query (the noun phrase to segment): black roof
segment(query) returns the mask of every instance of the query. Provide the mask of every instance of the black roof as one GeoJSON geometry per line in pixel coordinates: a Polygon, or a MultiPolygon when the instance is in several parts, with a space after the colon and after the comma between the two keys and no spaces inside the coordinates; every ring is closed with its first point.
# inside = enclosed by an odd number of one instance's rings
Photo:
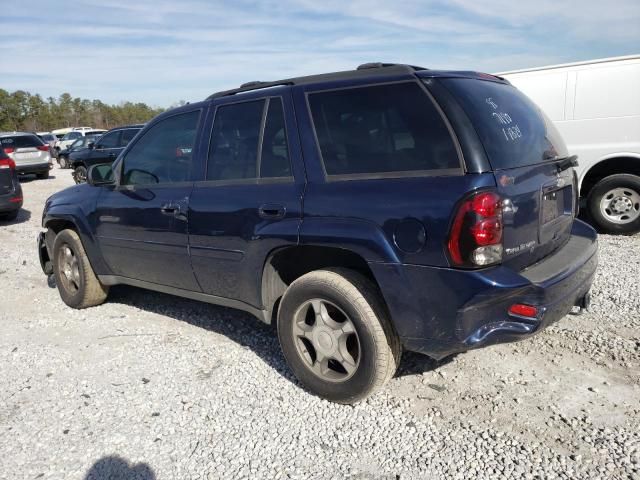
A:
{"type": "Polygon", "coordinates": [[[317,83],[338,80],[343,80],[401,74],[413,73],[420,70],[426,70],[426,68],[401,64],[383,63],[367,63],[359,66],[355,70],[326,73],[273,81],[255,81],[244,83],[238,88],[217,92],[209,96],[208,100],[253,90],[277,86],[290,85],[300,85],[317,83]]]}
{"type": "Polygon", "coordinates": [[[348,80],[362,78],[369,78],[384,77],[392,75],[412,74],[420,72],[429,76],[467,76],[479,77],[487,79],[490,78],[496,81],[504,80],[499,77],[487,74],[482,74],[475,72],[464,72],[442,71],[430,70],[426,68],[412,65],[376,62],[361,64],[354,70],[336,72],[297,77],[287,79],[272,81],[252,81],[243,84],[238,88],[217,92],[209,96],[207,100],[223,97],[254,90],[279,86],[292,85],[305,85],[340,80],[348,80]]]}

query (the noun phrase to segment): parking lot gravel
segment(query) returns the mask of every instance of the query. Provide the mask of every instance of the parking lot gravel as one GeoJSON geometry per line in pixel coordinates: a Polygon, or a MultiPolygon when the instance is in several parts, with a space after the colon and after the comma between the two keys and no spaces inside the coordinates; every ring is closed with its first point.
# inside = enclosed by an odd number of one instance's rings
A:
{"type": "Polygon", "coordinates": [[[600,266],[593,292],[591,312],[569,316],[530,340],[465,353],[438,363],[416,354],[405,354],[399,372],[381,392],[354,406],[335,405],[306,393],[291,375],[281,355],[274,330],[244,313],[129,287],[113,287],[107,304],[81,311],[67,308],[40,269],[35,243],[45,198],[72,183],[70,171],[55,169],[48,180],[24,179],[24,208],[16,221],[0,225],[0,479],[147,479],[273,478],[430,479],[451,478],[640,479],[640,237],[600,236],[600,266]]]}

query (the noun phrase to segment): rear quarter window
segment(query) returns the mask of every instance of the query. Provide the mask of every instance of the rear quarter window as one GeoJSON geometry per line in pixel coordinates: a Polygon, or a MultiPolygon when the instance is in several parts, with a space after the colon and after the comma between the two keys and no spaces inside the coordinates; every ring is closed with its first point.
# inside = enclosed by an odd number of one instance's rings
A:
{"type": "Polygon", "coordinates": [[[568,156],[565,144],[554,125],[542,111],[527,97],[511,85],[492,81],[466,78],[444,79],[443,84],[451,91],[467,114],[474,126],[483,144],[493,169],[506,169],[536,164],[568,156]]]}
{"type": "Polygon", "coordinates": [[[405,176],[419,172],[443,174],[461,171],[460,159],[452,137],[442,117],[425,91],[415,81],[309,93],[308,100],[325,171],[328,177],[345,176],[371,177],[382,176],[405,176]]]}

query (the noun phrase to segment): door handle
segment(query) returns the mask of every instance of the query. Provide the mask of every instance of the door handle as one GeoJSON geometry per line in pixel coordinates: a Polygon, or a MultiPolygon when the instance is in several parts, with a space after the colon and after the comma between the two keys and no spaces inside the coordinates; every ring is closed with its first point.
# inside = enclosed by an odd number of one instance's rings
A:
{"type": "Polygon", "coordinates": [[[117,156],[116,155],[115,153],[109,153],[108,156],[109,158],[113,158],[117,156]]]}
{"type": "Polygon", "coordinates": [[[162,214],[173,216],[180,220],[187,221],[187,215],[183,212],[182,207],[179,203],[168,203],[164,205],[160,208],[162,214]]]}
{"type": "Polygon", "coordinates": [[[286,210],[285,206],[277,204],[264,204],[259,207],[259,216],[266,219],[279,219],[284,218],[285,214],[286,214],[286,210]]]}

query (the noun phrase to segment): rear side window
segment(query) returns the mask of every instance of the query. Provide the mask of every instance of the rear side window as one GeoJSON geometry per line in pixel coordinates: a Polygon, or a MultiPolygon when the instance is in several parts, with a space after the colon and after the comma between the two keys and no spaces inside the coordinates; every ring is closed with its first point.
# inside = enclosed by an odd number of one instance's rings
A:
{"type": "Polygon", "coordinates": [[[44,145],[43,141],[35,135],[17,135],[19,136],[4,137],[0,139],[0,144],[1,142],[3,148],[11,148],[15,149],[24,148],[36,147],[44,145]]]}
{"type": "Polygon", "coordinates": [[[283,107],[281,99],[276,97],[267,99],[220,106],[216,112],[211,137],[207,167],[207,180],[255,180],[259,178],[279,178],[291,176],[283,107]]]}
{"type": "Polygon", "coordinates": [[[483,143],[493,169],[506,169],[530,165],[568,156],[566,147],[561,137],[553,124],[539,108],[527,97],[511,85],[491,81],[463,78],[443,80],[443,84],[452,92],[468,115],[483,143]]]}
{"type": "Polygon", "coordinates": [[[116,131],[104,135],[104,136],[100,137],[97,143],[96,147],[99,149],[118,148],[119,144],[120,131],[116,131]]]}
{"type": "Polygon", "coordinates": [[[408,174],[412,172],[433,172],[443,174],[460,169],[460,160],[448,129],[436,108],[423,89],[415,82],[353,88],[309,94],[309,103],[326,174],[330,176],[343,175],[363,175],[408,174]]]}

